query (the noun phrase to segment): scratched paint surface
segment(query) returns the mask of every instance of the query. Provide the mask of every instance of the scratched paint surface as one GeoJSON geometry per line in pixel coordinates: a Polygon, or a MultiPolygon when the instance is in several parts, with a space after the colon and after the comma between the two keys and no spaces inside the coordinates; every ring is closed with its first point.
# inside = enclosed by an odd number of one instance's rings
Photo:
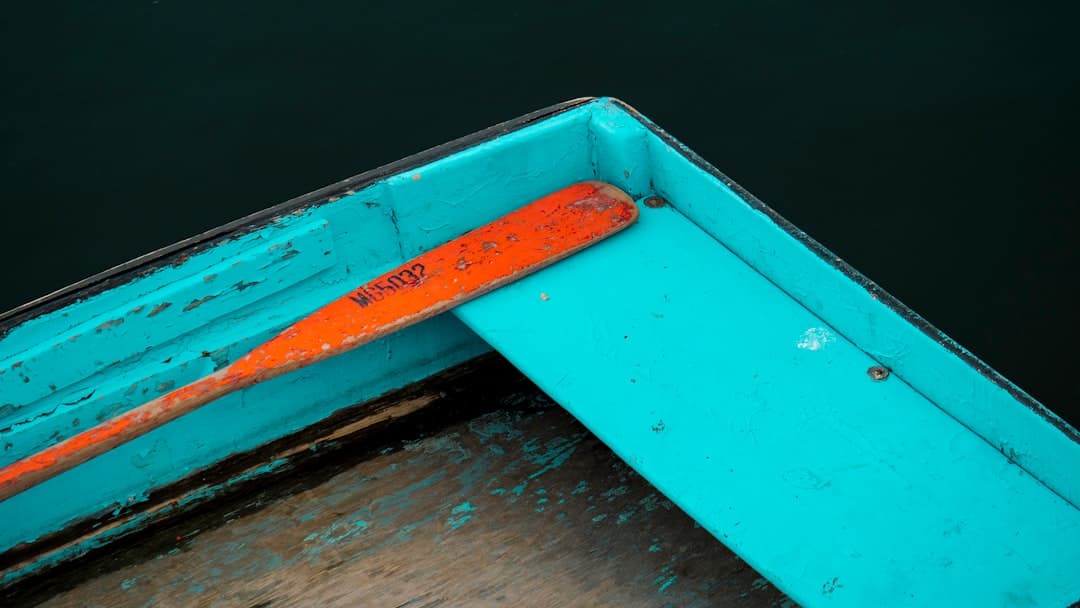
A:
{"type": "Polygon", "coordinates": [[[422,439],[395,445],[369,461],[361,462],[321,484],[212,529],[179,531],[173,546],[141,562],[123,564],[45,602],[43,606],[292,606],[459,606],[516,605],[541,606],[795,606],[647,484],[561,409],[535,393],[510,397],[516,407],[494,411],[422,439]]]}

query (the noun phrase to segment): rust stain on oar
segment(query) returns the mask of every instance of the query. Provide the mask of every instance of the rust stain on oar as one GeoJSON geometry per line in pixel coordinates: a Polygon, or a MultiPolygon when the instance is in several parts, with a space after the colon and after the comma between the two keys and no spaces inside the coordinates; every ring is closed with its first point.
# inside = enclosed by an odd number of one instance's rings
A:
{"type": "Polygon", "coordinates": [[[226,368],[144,404],[32,456],[0,469],[0,501],[145,433],[226,394],[355,348],[435,315],[553,263],[628,226],[637,218],[638,211],[629,196],[614,186],[601,182],[583,182],[550,194],[495,221],[421,255],[312,313],[226,368]]]}

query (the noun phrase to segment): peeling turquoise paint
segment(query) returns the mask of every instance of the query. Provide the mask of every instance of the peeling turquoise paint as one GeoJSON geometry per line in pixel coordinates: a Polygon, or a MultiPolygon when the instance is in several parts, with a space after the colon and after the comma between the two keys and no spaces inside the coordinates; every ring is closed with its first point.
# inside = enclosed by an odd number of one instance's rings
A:
{"type": "Polygon", "coordinates": [[[471,422],[469,426],[470,431],[479,436],[483,443],[487,443],[494,439],[509,441],[515,440],[521,436],[521,430],[514,426],[513,414],[509,412],[499,412],[496,416],[489,420],[471,422]]]}
{"type": "Polygon", "coordinates": [[[672,574],[672,566],[665,566],[660,569],[660,576],[651,580],[653,584],[658,586],[657,593],[662,593],[673,584],[678,577],[672,574]]]}
{"type": "Polygon", "coordinates": [[[628,490],[627,486],[618,486],[607,490],[601,493],[601,496],[607,499],[609,502],[617,497],[625,495],[628,490]]]}
{"type": "Polygon", "coordinates": [[[400,542],[408,542],[412,537],[413,532],[419,528],[430,523],[436,519],[436,515],[431,515],[415,522],[401,526],[397,534],[397,540],[400,542]]]}
{"type": "Polygon", "coordinates": [[[547,472],[555,469],[563,465],[575,451],[577,444],[585,436],[580,434],[570,438],[560,438],[553,440],[541,450],[534,445],[526,444],[525,449],[529,454],[528,458],[533,464],[541,465],[540,469],[529,475],[530,480],[538,478],[547,472]]]}
{"type": "Polygon", "coordinates": [[[476,510],[471,504],[471,503],[467,501],[458,505],[451,510],[451,514],[467,513],[472,512],[476,510]]]}
{"type": "Polygon", "coordinates": [[[314,535],[310,540],[320,540],[328,544],[333,544],[343,540],[349,539],[366,531],[368,527],[367,521],[361,520],[357,520],[352,522],[336,522],[328,529],[322,533],[314,535]]]}
{"type": "Polygon", "coordinates": [[[472,513],[476,511],[476,508],[472,506],[470,502],[466,501],[458,505],[451,510],[451,517],[447,518],[446,524],[452,529],[456,530],[473,518],[472,513]]]}

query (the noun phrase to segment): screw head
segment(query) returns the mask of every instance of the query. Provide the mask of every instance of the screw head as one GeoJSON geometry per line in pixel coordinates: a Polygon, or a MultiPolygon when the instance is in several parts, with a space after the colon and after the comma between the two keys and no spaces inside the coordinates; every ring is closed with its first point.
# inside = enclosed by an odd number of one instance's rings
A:
{"type": "Polygon", "coordinates": [[[882,366],[872,366],[867,371],[867,373],[873,381],[884,381],[890,376],[891,372],[889,368],[882,366]]]}
{"type": "Polygon", "coordinates": [[[666,206],[667,202],[662,198],[658,196],[650,196],[644,200],[645,206],[651,208],[661,208],[666,206]]]}

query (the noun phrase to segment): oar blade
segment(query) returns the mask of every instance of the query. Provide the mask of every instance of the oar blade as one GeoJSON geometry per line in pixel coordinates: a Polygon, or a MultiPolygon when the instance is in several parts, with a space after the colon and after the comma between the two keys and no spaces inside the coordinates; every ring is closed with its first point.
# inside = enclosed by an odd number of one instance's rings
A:
{"type": "Polygon", "coordinates": [[[614,186],[601,182],[583,182],[550,194],[495,221],[425,253],[353,291],[303,319],[231,366],[230,375],[264,378],[338,354],[428,318],[556,262],[627,227],[637,218],[638,210],[629,196],[614,186]]]}

